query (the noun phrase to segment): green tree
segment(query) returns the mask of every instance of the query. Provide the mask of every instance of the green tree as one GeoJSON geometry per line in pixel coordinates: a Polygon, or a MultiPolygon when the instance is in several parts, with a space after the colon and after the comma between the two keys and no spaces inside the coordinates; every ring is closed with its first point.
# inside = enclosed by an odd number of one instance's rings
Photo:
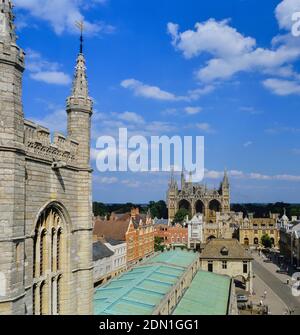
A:
{"type": "Polygon", "coordinates": [[[270,236],[267,234],[266,234],[262,236],[261,241],[262,245],[266,248],[271,248],[272,246],[272,242],[270,236]]]}
{"type": "Polygon", "coordinates": [[[154,246],[154,248],[155,252],[164,251],[164,247],[163,243],[164,241],[162,237],[155,237],[154,246]]]}
{"type": "Polygon", "coordinates": [[[189,210],[188,210],[184,208],[180,209],[179,209],[175,215],[174,220],[173,222],[176,223],[184,223],[182,222],[186,219],[187,215],[190,219],[190,214],[189,210]]]}
{"type": "Polygon", "coordinates": [[[157,202],[152,201],[150,202],[148,208],[150,209],[151,215],[152,218],[165,219],[169,218],[168,217],[168,211],[167,206],[165,201],[161,200],[157,202]]]}

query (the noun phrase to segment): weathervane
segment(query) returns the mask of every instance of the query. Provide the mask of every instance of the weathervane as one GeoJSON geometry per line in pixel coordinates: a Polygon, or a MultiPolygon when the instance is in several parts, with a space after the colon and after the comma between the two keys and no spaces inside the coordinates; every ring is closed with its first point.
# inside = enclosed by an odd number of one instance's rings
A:
{"type": "Polygon", "coordinates": [[[83,37],[84,25],[84,21],[82,20],[80,21],[76,21],[75,23],[76,27],[80,30],[80,52],[82,55],[83,51],[83,37]]]}

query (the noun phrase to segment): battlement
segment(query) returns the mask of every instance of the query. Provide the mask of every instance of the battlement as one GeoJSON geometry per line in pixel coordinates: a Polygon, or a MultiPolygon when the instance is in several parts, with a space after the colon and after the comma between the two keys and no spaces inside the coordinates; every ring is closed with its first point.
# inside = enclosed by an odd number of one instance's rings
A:
{"type": "Polygon", "coordinates": [[[0,41],[0,60],[9,63],[17,63],[20,67],[24,68],[25,66],[25,52],[15,44],[11,43],[9,44],[2,41],[0,41]]]}
{"type": "Polygon", "coordinates": [[[51,134],[48,128],[46,128],[31,121],[25,119],[24,124],[24,142],[26,150],[26,154],[33,157],[48,160],[52,162],[55,161],[61,161],[67,163],[67,164],[76,162],[79,144],[77,141],[66,137],[62,134],[58,133],[54,133],[53,142],[51,142],[51,134]]]}

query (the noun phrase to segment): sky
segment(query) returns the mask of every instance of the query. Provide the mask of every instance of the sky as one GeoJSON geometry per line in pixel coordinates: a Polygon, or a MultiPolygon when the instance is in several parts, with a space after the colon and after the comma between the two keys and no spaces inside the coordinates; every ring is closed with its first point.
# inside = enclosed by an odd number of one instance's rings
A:
{"type": "Polygon", "coordinates": [[[232,202],[300,202],[300,37],[293,36],[292,14],[300,11],[300,0],[225,0],[142,0],[14,0],[15,8],[18,43],[27,53],[23,95],[25,117],[48,127],[53,131],[66,132],[65,99],[70,93],[75,63],[79,48],[78,33],[73,22],[84,19],[86,29],[85,34],[84,52],[86,56],[90,95],[95,101],[92,129],[93,200],[109,203],[124,202],[145,203],[151,200],[165,199],[168,185],[169,173],[158,172],[146,173],[100,173],[95,166],[97,136],[116,135],[120,127],[128,127],[130,134],[180,136],[188,135],[205,137],[205,184],[210,187],[218,187],[226,167],[230,178],[232,202]]]}

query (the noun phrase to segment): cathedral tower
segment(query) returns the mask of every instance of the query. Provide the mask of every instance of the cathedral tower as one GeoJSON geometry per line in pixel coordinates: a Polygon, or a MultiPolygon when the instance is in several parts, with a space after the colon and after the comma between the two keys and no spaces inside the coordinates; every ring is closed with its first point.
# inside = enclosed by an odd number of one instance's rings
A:
{"type": "Polygon", "coordinates": [[[25,156],[23,140],[24,138],[24,121],[22,103],[22,76],[24,69],[24,53],[16,44],[13,9],[11,0],[1,0],[0,5],[0,252],[1,256],[0,267],[0,313],[9,314],[25,314],[25,307],[23,301],[25,292],[23,283],[24,269],[24,243],[25,239],[24,222],[24,194],[25,172],[25,156]]]}
{"type": "Polygon", "coordinates": [[[225,169],[224,176],[221,186],[221,191],[223,199],[222,204],[224,214],[230,212],[230,186],[227,172],[225,169]]]}

